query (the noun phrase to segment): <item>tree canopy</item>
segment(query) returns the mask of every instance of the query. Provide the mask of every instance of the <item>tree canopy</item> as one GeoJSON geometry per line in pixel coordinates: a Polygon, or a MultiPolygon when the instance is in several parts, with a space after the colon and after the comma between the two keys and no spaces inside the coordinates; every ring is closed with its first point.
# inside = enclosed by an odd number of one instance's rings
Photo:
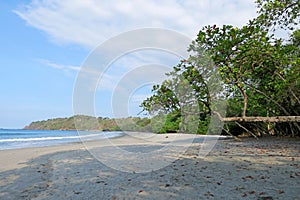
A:
{"type": "Polygon", "coordinates": [[[266,28],[276,29],[275,28],[291,29],[293,30],[296,25],[299,25],[300,21],[299,16],[300,18],[300,1],[296,0],[256,0],[256,2],[258,6],[258,13],[260,14],[256,21],[258,23],[266,28]]]}
{"type": "MultiPolygon", "coordinates": [[[[182,61],[168,74],[169,78],[160,85],[155,85],[152,90],[153,95],[143,102],[142,106],[145,111],[168,114],[176,112],[180,120],[172,120],[184,124],[183,119],[186,119],[183,107],[193,101],[197,101],[197,111],[193,110],[193,116],[197,116],[198,128],[193,132],[205,133],[211,117],[216,114],[222,119],[226,119],[223,113],[217,113],[212,101],[218,96],[225,96],[227,103],[227,117],[231,117],[231,121],[235,121],[235,124],[227,124],[228,132],[232,132],[238,127],[255,134],[268,133],[299,135],[300,131],[299,119],[300,107],[299,97],[300,93],[300,30],[294,31],[287,42],[280,38],[275,38],[270,27],[280,25],[281,28],[292,29],[299,21],[299,2],[291,0],[280,1],[276,0],[258,0],[257,3],[260,14],[258,18],[251,20],[245,25],[239,28],[228,25],[221,26],[209,25],[201,29],[189,48],[191,56],[182,61]],[[222,88],[214,89],[219,78],[213,77],[215,70],[222,80],[222,88]],[[183,94],[177,89],[187,84],[192,88],[183,94]],[[283,121],[278,118],[265,119],[277,116],[296,116],[283,121]]],[[[189,129],[184,126],[183,131],[189,129]]]]}

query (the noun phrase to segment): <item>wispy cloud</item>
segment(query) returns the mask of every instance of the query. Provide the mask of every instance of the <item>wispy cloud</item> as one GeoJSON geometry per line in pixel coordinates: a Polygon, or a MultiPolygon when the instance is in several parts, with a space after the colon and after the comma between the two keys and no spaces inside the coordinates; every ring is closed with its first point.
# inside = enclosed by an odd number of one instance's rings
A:
{"type": "Polygon", "coordinates": [[[30,4],[24,5],[13,11],[30,25],[47,33],[53,41],[63,43],[80,45],[89,48],[93,48],[105,40],[122,32],[134,29],[148,27],[154,27],[165,28],[175,30],[194,38],[201,27],[208,24],[232,24],[239,27],[250,19],[256,16],[256,8],[253,0],[241,0],[237,1],[229,0],[189,0],[185,1],[177,0],[168,0],[164,1],[152,0],[147,1],[137,0],[128,1],[118,0],[107,1],[87,0],[83,1],[79,0],[33,0],[30,4]]]}
{"type": "Polygon", "coordinates": [[[35,59],[39,62],[43,64],[53,68],[55,69],[62,70],[66,72],[70,72],[73,71],[78,72],[80,70],[80,66],[66,65],[55,63],[51,61],[44,59],[35,59]]]}
{"type": "Polygon", "coordinates": [[[146,94],[136,94],[138,95],[133,95],[130,100],[132,102],[139,105],[140,104],[146,99],[152,95],[146,94]]]}

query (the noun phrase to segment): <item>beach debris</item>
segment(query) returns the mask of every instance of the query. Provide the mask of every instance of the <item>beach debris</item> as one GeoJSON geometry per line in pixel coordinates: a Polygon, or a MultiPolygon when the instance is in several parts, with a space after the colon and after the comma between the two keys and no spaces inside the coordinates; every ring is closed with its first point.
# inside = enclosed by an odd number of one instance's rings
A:
{"type": "Polygon", "coordinates": [[[95,182],[98,183],[96,184],[103,183],[105,182],[101,180],[99,180],[95,182]]]}
{"type": "Polygon", "coordinates": [[[249,179],[253,180],[254,178],[255,177],[248,175],[250,176],[242,177],[242,178],[244,181],[248,179],[249,179]]]}
{"type": "Polygon", "coordinates": [[[281,194],[285,193],[284,190],[278,190],[278,194],[281,194]]]}
{"type": "Polygon", "coordinates": [[[265,196],[261,197],[258,197],[258,200],[273,200],[273,197],[269,196],[265,196]]]}
{"type": "Polygon", "coordinates": [[[241,187],[236,186],[234,189],[235,190],[241,190],[245,189],[245,186],[241,186],[241,187]]]}
{"type": "Polygon", "coordinates": [[[83,193],[79,191],[73,191],[75,195],[76,194],[77,195],[83,193]]]}
{"type": "Polygon", "coordinates": [[[205,196],[209,197],[209,196],[213,197],[215,195],[213,194],[212,193],[208,191],[208,192],[205,193],[205,196]]]}

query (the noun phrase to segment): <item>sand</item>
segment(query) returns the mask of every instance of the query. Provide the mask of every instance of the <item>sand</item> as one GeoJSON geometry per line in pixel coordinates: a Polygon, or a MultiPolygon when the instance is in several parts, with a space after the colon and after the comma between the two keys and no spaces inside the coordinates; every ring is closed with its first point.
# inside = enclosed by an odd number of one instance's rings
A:
{"type": "Polygon", "coordinates": [[[223,139],[217,141],[212,137],[203,144],[203,137],[197,136],[193,143],[184,154],[179,155],[172,149],[166,149],[167,154],[160,153],[162,155],[151,154],[156,148],[160,149],[169,144],[173,146],[185,146],[191,136],[179,136],[181,142],[171,143],[176,135],[169,134],[155,136],[146,140],[127,136],[117,138],[104,142],[89,142],[39,148],[32,148],[0,151],[0,199],[106,199],[251,199],[300,199],[300,140],[287,138],[263,138],[258,140],[246,138],[239,141],[232,139],[223,139]],[[205,156],[199,156],[199,152],[210,149],[202,149],[203,147],[216,142],[213,149],[205,156]],[[120,154],[119,158],[114,148],[118,147],[134,153],[126,156],[120,154]],[[117,158],[118,162],[106,162],[111,157],[100,158],[96,156],[112,153],[112,158],[117,158]],[[157,164],[163,161],[170,162],[165,166],[160,168],[157,164]],[[154,156],[159,158],[152,157],[150,163],[146,156],[154,156]],[[131,156],[136,156],[136,160],[132,160],[131,156]],[[104,154],[96,154],[100,151],[104,154]]]}

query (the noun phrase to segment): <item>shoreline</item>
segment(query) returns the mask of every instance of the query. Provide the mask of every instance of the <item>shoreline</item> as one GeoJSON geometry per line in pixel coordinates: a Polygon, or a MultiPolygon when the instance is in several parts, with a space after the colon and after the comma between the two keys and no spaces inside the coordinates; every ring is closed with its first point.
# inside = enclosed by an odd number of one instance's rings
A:
{"type": "MultiPolygon", "coordinates": [[[[197,156],[202,145],[202,139],[196,138],[195,142],[181,155],[164,167],[147,173],[123,172],[109,167],[92,156],[86,149],[85,144],[76,143],[47,147],[40,147],[0,151],[0,199],[18,199],[22,198],[29,199],[222,199],[261,199],[269,197],[269,199],[298,199],[300,180],[300,141],[286,138],[264,138],[259,141],[252,139],[242,139],[242,142],[231,139],[225,140],[218,140],[213,149],[203,158],[197,156]]],[[[165,134],[157,135],[149,141],[145,141],[145,137],[142,133],[139,137],[126,136],[110,139],[112,143],[92,141],[86,142],[90,149],[100,149],[110,152],[113,145],[126,148],[133,152],[138,152],[144,148],[153,147],[164,144],[174,138],[178,134],[165,134]]],[[[128,159],[120,156],[120,161],[128,159]]],[[[168,156],[175,155],[171,151],[168,156]]]]}
{"type": "MultiPolygon", "coordinates": [[[[11,149],[0,149],[0,172],[6,169],[10,169],[11,167],[18,168],[22,167],[24,164],[20,164],[35,158],[39,156],[42,156],[47,154],[56,153],[67,151],[73,151],[77,150],[88,151],[89,148],[86,147],[86,144],[90,145],[90,147],[96,147],[100,144],[95,144],[99,141],[101,146],[106,146],[105,141],[111,140],[115,141],[121,145],[122,145],[122,138],[125,139],[125,143],[129,144],[134,145],[133,143],[141,140],[148,139],[144,134],[148,135],[149,133],[145,132],[140,132],[140,137],[138,136],[136,137],[129,135],[124,134],[110,138],[108,138],[97,140],[92,140],[72,142],[60,143],[53,145],[43,146],[23,147],[11,149]],[[8,156],[10,158],[9,162],[2,162],[6,160],[8,156]],[[23,154],[23,156],[19,158],[19,154],[23,154]],[[132,139],[134,141],[128,141],[132,139]]],[[[164,138],[171,138],[175,136],[180,135],[186,136],[190,138],[216,137],[223,138],[229,138],[231,137],[223,136],[212,135],[182,134],[172,133],[162,134],[150,133],[152,135],[157,136],[160,140],[164,138]]],[[[139,133],[139,132],[129,132],[132,133],[139,133]]],[[[150,143],[158,141],[154,141],[150,141],[150,143]]]]}
{"type": "Polygon", "coordinates": [[[0,134],[0,151],[2,150],[19,149],[40,147],[55,146],[84,141],[88,141],[97,140],[103,138],[112,138],[122,136],[123,133],[118,131],[108,132],[108,136],[105,132],[83,131],[73,131],[67,130],[69,131],[61,130],[34,130],[8,129],[0,134]],[[15,130],[17,134],[21,136],[15,135],[15,130]],[[26,137],[23,136],[27,133],[26,137]]]}
{"type": "MultiPolygon", "coordinates": [[[[34,148],[50,147],[55,146],[60,146],[79,143],[84,143],[84,142],[104,139],[110,139],[122,137],[127,135],[140,134],[160,135],[172,135],[185,134],[183,133],[169,133],[161,134],[149,132],[145,132],[125,131],[104,131],[102,132],[103,134],[110,133],[119,133],[119,135],[107,137],[107,138],[104,137],[99,139],[98,137],[98,139],[92,138],[94,139],[89,139],[85,140],[85,138],[84,134],[82,139],[79,133],[77,136],[78,136],[78,141],[66,141],[54,143],[55,140],[51,141],[51,143],[47,144],[36,144],[33,146],[21,146],[5,148],[0,148],[0,151],[11,150],[21,149],[34,148]],[[128,133],[130,134],[125,134],[128,133]]],[[[201,137],[218,137],[219,139],[228,138],[232,138],[232,136],[218,135],[211,135],[191,134],[186,134],[189,135],[195,135],[196,137],[200,136],[201,137]]],[[[72,130],[49,130],[52,131],[74,131],[72,130]]],[[[87,131],[88,132],[94,133],[93,132],[93,131],[87,131]]],[[[40,130],[43,131],[49,131],[47,130],[40,130]]],[[[37,141],[40,138],[36,138],[37,141]]],[[[18,130],[23,130],[21,129],[15,129],[18,130]]],[[[11,130],[15,130],[13,129],[8,129],[11,130]]],[[[85,132],[87,132],[86,131],[82,131],[85,132]]],[[[35,131],[37,130],[32,130],[35,131]]]]}

